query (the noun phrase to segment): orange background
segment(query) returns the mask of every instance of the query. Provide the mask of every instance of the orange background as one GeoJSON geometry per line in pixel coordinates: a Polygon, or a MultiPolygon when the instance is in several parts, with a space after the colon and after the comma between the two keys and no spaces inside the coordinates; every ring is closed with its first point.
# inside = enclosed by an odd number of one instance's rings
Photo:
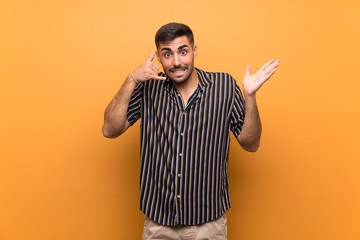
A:
{"type": "Polygon", "coordinates": [[[121,85],[125,77],[155,50],[154,37],[156,30],[164,24],[173,21],[184,22],[193,29],[199,53],[194,65],[204,70],[229,72],[241,83],[247,63],[255,71],[271,58],[281,59],[277,73],[258,92],[258,102],[263,123],[263,134],[260,150],[254,154],[243,151],[232,135],[230,155],[230,187],[233,208],[228,212],[229,228],[229,239],[256,240],[360,240],[360,192],[359,115],[360,4],[359,0],[328,1],[288,1],[284,0],[220,1],[201,0],[167,1],[160,0],[122,1],[106,0],[40,1],[0,0],[0,100],[1,104],[0,199],[0,240],[90,240],[141,239],[143,216],[139,209],[139,122],[117,140],[103,138],[101,131],[104,110],[121,85]]]}

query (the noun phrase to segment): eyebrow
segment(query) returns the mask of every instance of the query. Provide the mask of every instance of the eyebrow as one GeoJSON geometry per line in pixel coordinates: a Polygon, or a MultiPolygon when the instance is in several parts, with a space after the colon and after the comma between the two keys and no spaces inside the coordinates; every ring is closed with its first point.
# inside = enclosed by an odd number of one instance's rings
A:
{"type": "MultiPolygon", "coordinates": [[[[178,50],[180,50],[184,48],[189,47],[189,46],[185,44],[180,46],[179,45],[178,50]]],[[[162,51],[172,51],[172,49],[167,47],[165,47],[160,50],[162,51]]]]}
{"type": "Polygon", "coordinates": [[[185,44],[180,46],[179,45],[178,50],[180,50],[184,48],[189,46],[185,44]]]}

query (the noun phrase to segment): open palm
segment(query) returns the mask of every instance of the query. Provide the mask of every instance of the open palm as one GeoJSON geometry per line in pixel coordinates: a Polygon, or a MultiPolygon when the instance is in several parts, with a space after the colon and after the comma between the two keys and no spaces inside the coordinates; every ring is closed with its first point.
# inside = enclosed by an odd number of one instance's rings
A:
{"type": "Polygon", "coordinates": [[[250,75],[250,73],[251,69],[249,65],[247,66],[245,75],[243,80],[243,84],[244,94],[247,95],[254,95],[257,91],[262,85],[262,84],[272,76],[276,70],[276,69],[279,64],[279,60],[276,60],[272,59],[267,63],[260,68],[255,74],[250,75]]]}

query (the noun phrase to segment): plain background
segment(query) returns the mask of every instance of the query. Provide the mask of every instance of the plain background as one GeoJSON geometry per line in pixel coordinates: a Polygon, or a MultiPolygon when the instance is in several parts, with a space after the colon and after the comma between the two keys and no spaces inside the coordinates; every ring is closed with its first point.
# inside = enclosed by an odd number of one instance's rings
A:
{"type": "Polygon", "coordinates": [[[260,90],[257,97],[263,124],[262,145],[256,154],[244,152],[232,135],[229,162],[232,209],[228,212],[229,239],[258,240],[360,240],[360,192],[359,115],[360,4],[358,0],[329,1],[321,0],[257,0],[237,1],[184,0],[180,1],[146,0],[132,1],[99,0],[43,1],[0,0],[0,122],[0,240],[92,240],[141,239],[144,218],[139,208],[139,121],[117,140],[103,138],[101,131],[104,110],[129,73],[149,57],[155,49],[154,36],[158,28],[169,22],[176,21],[188,24],[194,32],[199,51],[194,65],[204,70],[229,72],[241,83],[247,63],[251,65],[253,72],[273,57],[280,60],[278,71],[260,90]]]}

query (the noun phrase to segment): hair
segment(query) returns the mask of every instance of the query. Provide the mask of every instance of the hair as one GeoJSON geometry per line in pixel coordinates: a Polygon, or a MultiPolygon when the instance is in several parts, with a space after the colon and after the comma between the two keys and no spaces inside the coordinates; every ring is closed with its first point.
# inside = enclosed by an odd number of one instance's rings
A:
{"type": "Polygon", "coordinates": [[[192,30],[186,25],[184,24],[178,23],[172,22],[174,23],[169,23],[161,27],[157,32],[155,36],[155,42],[157,49],[161,43],[166,43],[171,41],[179,37],[186,36],[192,46],[194,42],[194,38],[192,30]]]}

